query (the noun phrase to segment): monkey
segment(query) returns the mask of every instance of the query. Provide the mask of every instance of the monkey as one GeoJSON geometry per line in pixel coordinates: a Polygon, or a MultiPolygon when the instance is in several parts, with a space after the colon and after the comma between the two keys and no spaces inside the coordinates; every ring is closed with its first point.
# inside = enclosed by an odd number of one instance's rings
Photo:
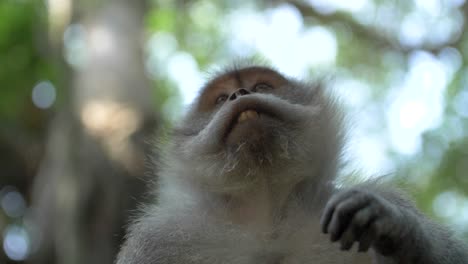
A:
{"type": "Polygon", "coordinates": [[[117,257],[116,264],[180,264],[184,263],[203,264],[288,264],[305,263],[328,264],[350,263],[407,264],[468,264],[467,247],[448,230],[423,215],[405,195],[375,182],[367,182],[346,188],[337,188],[334,182],[340,170],[345,142],[345,116],[332,92],[321,82],[306,82],[286,76],[269,67],[250,65],[226,69],[207,82],[183,119],[171,132],[170,140],[161,146],[161,162],[157,187],[157,203],[148,205],[129,227],[126,239],[117,257]]]}

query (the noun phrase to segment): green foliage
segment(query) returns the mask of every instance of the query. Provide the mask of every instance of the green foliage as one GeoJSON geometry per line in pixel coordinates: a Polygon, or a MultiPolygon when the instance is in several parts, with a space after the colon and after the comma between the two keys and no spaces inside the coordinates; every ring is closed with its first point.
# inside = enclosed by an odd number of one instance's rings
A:
{"type": "Polygon", "coordinates": [[[146,20],[146,27],[152,31],[159,31],[174,32],[176,28],[176,22],[177,14],[174,9],[162,8],[158,9],[152,9],[148,14],[146,20]]]}
{"type": "Polygon", "coordinates": [[[32,106],[31,99],[31,93],[32,89],[37,82],[44,79],[51,79],[54,75],[54,66],[46,59],[47,43],[47,34],[44,29],[45,22],[44,17],[40,15],[44,10],[39,1],[25,1],[5,0],[0,2],[0,48],[0,88],[1,92],[0,101],[0,118],[14,118],[25,111],[32,106]]]}

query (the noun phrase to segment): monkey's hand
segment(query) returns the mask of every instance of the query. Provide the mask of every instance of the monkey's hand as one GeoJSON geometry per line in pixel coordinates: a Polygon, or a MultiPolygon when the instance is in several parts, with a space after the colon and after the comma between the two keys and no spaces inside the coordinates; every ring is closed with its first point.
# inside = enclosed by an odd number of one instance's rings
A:
{"type": "Polygon", "coordinates": [[[395,253],[404,241],[411,241],[407,237],[412,236],[413,228],[418,226],[417,221],[417,216],[407,208],[392,202],[378,192],[374,192],[363,188],[355,188],[335,194],[326,205],[321,220],[321,225],[323,233],[330,233],[331,242],[340,241],[342,250],[349,250],[355,241],[359,243],[358,251],[365,252],[372,246],[377,253],[388,256],[395,253]]]}

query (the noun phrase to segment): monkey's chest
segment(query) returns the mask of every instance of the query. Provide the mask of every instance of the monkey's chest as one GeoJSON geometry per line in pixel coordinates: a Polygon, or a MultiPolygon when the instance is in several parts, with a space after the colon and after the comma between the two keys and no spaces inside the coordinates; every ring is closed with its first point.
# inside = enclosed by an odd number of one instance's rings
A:
{"type": "MultiPolygon", "coordinates": [[[[176,241],[185,241],[179,248],[188,253],[189,263],[253,264],[364,264],[371,263],[370,255],[362,253],[358,253],[354,250],[348,251],[341,251],[338,244],[333,244],[327,236],[321,233],[319,224],[308,217],[301,217],[275,229],[274,235],[268,231],[262,234],[255,233],[252,228],[242,228],[237,225],[223,225],[206,218],[202,221],[197,221],[187,224],[188,229],[184,229],[177,232],[176,241]],[[189,245],[190,251],[186,251],[184,245],[189,245]]],[[[186,262],[171,262],[175,263],[188,263],[186,262]]]]}
{"type": "Polygon", "coordinates": [[[372,262],[369,254],[363,253],[357,253],[356,250],[352,251],[343,251],[339,250],[339,245],[331,243],[328,237],[320,232],[319,227],[313,223],[300,226],[290,226],[281,231],[277,238],[269,240],[264,240],[253,254],[252,261],[247,264],[302,264],[306,263],[319,264],[348,264],[353,263],[366,264],[372,262]]]}
{"type": "Polygon", "coordinates": [[[294,245],[298,246],[292,250],[289,245],[284,245],[286,249],[281,252],[272,252],[266,256],[256,257],[252,263],[259,264],[301,264],[305,263],[324,264],[345,264],[356,263],[362,264],[371,263],[370,255],[361,253],[340,251],[336,245],[328,245],[328,242],[320,244],[308,244],[304,240],[305,244],[299,244],[299,240],[294,245]]]}

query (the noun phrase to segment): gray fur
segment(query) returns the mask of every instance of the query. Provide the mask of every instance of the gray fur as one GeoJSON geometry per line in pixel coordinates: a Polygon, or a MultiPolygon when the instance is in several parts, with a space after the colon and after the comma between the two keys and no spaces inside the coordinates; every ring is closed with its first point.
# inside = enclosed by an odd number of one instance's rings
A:
{"type": "Polygon", "coordinates": [[[185,119],[174,131],[171,142],[163,148],[157,205],[149,205],[142,216],[130,226],[126,240],[117,258],[117,264],[180,264],[184,263],[205,264],[284,264],[315,263],[319,264],[360,263],[398,263],[455,264],[468,263],[467,249],[447,231],[426,218],[405,198],[396,191],[383,190],[376,184],[368,184],[345,190],[335,190],[332,186],[339,164],[344,134],[342,115],[335,102],[320,84],[309,85],[285,78],[269,68],[256,67],[229,70],[209,82],[185,119]],[[276,77],[275,89],[264,93],[251,93],[239,99],[206,110],[204,99],[214,86],[229,83],[222,78],[230,78],[243,85],[246,89],[261,78],[262,74],[276,77]],[[252,108],[267,115],[261,117],[262,133],[233,144],[226,140],[224,133],[237,113],[252,108]],[[351,248],[354,243],[362,252],[351,248]]]}

